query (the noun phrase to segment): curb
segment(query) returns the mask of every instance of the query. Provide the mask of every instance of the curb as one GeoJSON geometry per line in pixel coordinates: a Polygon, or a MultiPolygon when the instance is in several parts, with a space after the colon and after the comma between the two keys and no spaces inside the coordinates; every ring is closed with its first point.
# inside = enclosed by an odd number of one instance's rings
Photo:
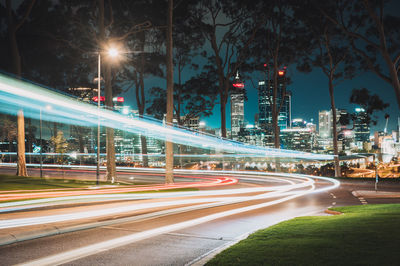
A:
{"type": "Polygon", "coordinates": [[[335,215],[342,215],[343,213],[337,211],[326,209],[324,212],[328,214],[335,215]]]}
{"type": "Polygon", "coordinates": [[[216,256],[216,255],[232,246],[245,239],[249,236],[249,235],[261,229],[257,229],[257,230],[246,233],[233,240],[210,251],[206,253],[192,261],[184,265],[187,266],[200,266],[204,265],[210,260],[216,256]]]}

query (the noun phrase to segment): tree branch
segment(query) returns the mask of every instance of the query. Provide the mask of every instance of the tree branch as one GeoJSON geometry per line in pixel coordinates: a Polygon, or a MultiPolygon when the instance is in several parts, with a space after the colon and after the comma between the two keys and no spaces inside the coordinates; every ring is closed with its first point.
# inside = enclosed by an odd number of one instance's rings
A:
{"type": "Polygon", "coordinates": [[[382,79],[389,83],[391,83],[391,78],[385,75],[381,72],[379,70],[377,67],[375,67],[370,58],[365,52],[360,49],[358,49],[355,45],[353,41],[351,43],[353,49],[358,53],[366,60],[368,65],[370,69],[382,79]]]}
{"type": "MultiPolygon", "coordinates": [[[[387,45],[385,37],[384,27],[381,20],[379,19],[377,15],[371,7],[368,0],[364,0],[363,2],[365,7],[367,10],[371,18],[374,20],[377,27],[379,33],[379,37],[381,45],[378,49],[382,51],[387,51],[387,45]]],[[[383,13],[383,8],[381,10],[383,13]]]]}
{"type": "Polygon", "coordinates": [[[131,35],[135,34],[150,28],[152,25],[150,21],[146,21],[142,23],[135,25],[129,29],[126,33],[118,37],[109,37],[110,41],[114,41],[116,42],[124,40],[131,35]]]}
{"type": "Polygon", "coordinates": [[[24,15],[24,16],[21,20],[16,26],[16,31],[18,31],[18,29],[22,26],[29,16],[34,5],[36,0],[32,0],[29,5],[27,10],[24,15]]]}
{"type": "Polygon", "coordinates": [[[320,8],[318,8],[323,15],[330,21],[335,25],[339,26],[345,33],[347,35],[350,37],[354,38],[361,39],[370,45],[379,50],[380,48],[377,44],[373,42],[364,36],[358,33],[348,30],[345,26],[340,23],[335,19],[328,15],[325,11],[320,8]]]}
{"type": "Polygon", "coordinates": [[[108,0],[110,20],[110,23],[104,28],[108,29],[113,25],[114,21],[113,11],[112,6],[111,0],[108,0]]]}

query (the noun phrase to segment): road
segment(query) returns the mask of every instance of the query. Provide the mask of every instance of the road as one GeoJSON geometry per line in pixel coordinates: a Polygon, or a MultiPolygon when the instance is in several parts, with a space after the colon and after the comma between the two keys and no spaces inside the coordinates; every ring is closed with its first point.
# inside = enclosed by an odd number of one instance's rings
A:
{"type": "MultiPolygon", "coordinates": [[[[345,182],[339,187],[331,190],[308,194],[303,193],[315,186],[316,191],[333,185],[326,180],[316,180],[310,184],[308,179],[240,174],[225,174],[239,179],[239,184],[221,187],[216,190],[209,188],[186,193],[183,197],[173,193],[158,197],[154,196],[143,198],[138,193],[136,198],[86,202],[78,201],[60,203],[0,214],[0,228],[5,220],[14,219],[14,220],[54,215],[88,213],[94,210],[115,210],[132,206],[137,206],[135,210],[74,220],[66,220],[55,223],[46,223],[30,227],[46,229],[50,226],[62,227],[81,226],[86,224],[97,225],[87,229],[29,240],[0,246],[1,265],[11,265],[23,263],[34,265],[54,265],[58,264],[73,265],[181,265],[202,264],[204,258],[215,253],[220,249],[237,241],[254,231],[294,217],[308,215],[324,215],[324,210],[332,206],[358,205],[363,203],[352,194],[352,190],[369,190],[374,188],[373,182],[345,182]],[[148,208],[138,209],[145,204],[155,204],[148,208]],[[219,192],[211,196],[214,191],[219,192]],[[167,201],[172,204],[166,206],[167,201]]],[[[31,226],[2,228],[0,232],[16,230],[25,231],[31,226]]],[[[400,191],[399,185],[383,184],[382,188],[400,191]]],[[[400,201],[396,199],[374,199],[379,203],[400,201]]],[[[214,172],[206,176],[217,176],[214,172]]],[[[151,178],[162,178],[160,174],[151,178]]],[[[141,173],[134,173],[139,178],[141,173]]],[[[127,181],[131,177],[126,175],[127,181]]]]}

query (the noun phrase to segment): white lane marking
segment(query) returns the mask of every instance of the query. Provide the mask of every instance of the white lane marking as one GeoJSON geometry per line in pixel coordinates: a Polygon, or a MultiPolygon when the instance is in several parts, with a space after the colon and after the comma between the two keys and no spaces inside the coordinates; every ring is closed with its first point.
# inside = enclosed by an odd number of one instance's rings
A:
{"type": "Polygon", "coordinates": [[[332,204],[333,206],[336,205],[336,202],[333,202],[332,204]]]}
{"type": "Polygon", "coordinates": [[[363,198],[365,197],[358,197],[358,198],[362,205],[365,205],[369,203],[363,198]]]}

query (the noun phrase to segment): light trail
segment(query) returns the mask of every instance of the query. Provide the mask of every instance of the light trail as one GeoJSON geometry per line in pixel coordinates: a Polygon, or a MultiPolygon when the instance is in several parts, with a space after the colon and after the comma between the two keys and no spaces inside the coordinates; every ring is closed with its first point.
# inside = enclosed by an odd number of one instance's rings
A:
{"type": "Polygon", "coordinates": [[[182,129],[177,127],[169,126],[164,125],[161,121],[139,117],[131,118],[122,115],[108,110],[103,109],[99,111],[96,106],[81,102],[75,99],[36,85],[0,74],[0,112],[16,115],[14,114],[23,107],[25,111],[25,116],[36,119],[39,119],[40,110],[47,105],[51,104],[54,108],[43,113],[44,120],[67,124],[71,124],[85,126],[96,126],[98,121],[98,115],[101,119],[101,125],[133,133],[139,133],[154,138],[162,140],[168,139],[175,143],[207,149],[214,149],[220,151],[230,152],[236,154],[245,154],[258,155],[266,157],[274,157],[297,158],[313,160],[333,160],[333,156],[279,149],[259,147],[236,142],[182,129]]]}
{"type": "MultiPolygon", "coordinates": [[[[340,184],[337,180],[333,180],[329,178],[320,178],[323,180],[333,182],[331,187],[319,189],[315,189],[314,183],[308,190],[299,191],[292,194],[284,194],[283,198],[278,199],[267,202],[239,208],[221,212],[194,219],[157,228],[116,238],[98,243],[75,249],[24,263],[19,265],[58,265],[76,260],[85,257],[116,248],[163,234],[179,230],[228,216],[263,208],[281,203],[313,192],[321,192],[336,187],[340,184]]],[[[296,176],[308,179],[315,178],[309,176],[301,175],[296,176]]]]}
{"type": "MultiPolygon", "coordinates": [[[[257,188],[223,189],[225,190],[192,191],[184,192],[169,192],[145,194],[136,193],[132,194],[121,193],[115,194],[106,194],[84,195],[70,196],[47,198],[25,200],[10,202],[0,203],[0,213],[26,209],[38,208],[73,202],[99,201],[126,200],[157,198],[179,197],[196,196],[206,196],[225,195],[249,193],[254,193],[278,191],[286,188],[285,184],[284,186],[276,186],[257,188]]],[[[295,184],[296,178],[292,175],[289,176],[293,180],[276,177],[276,174],[268,173],[245,171],[226,171],[186,170],[176,169],[173,171],[184,174],[201,174],[219,176],[233,175],[237,178],[253,179],[257,177],[263,182],[278,181],[286,182],[293,185],[295,184]]],[[[135,170],[162,174],[164,173],[164,169],[141,168],[135,170]]],[[[301,176],[299,180],[304,180],[301,176]]],[[[328,180],[332,182],[336,180],[328,180]]]]}
{"type": "Polygon", "coordinates": [[[235,178],[223,177],[213,178],[177,175],[177,177],[181,177],[195,179],[200,179],[207,180],[207,182],[187,182],[168,184],[161,184],[149,186],[144,186],[140,185],[133,187],[113,188],[95,189],[97,190],[89,189],[71,189],[67,191],[34,192],[28,193],[4,193],[0,194],[0,201],[5,201],[25,199],[28,198],[33,199],[38,198],[57,197],[61,197],[79,195],[107,194],[123,193],[141,191],[148,191],[167,190],[172,189],[191,188],[212,187],[226,185],[231,185],[235,184],[239,181],[235,178]]]}
{"type": "MultiPolygon", "coordinates": [[[[314,182],[311,176],[299,175],[295,175],[294,178],[303,179],[301,183],[278,186],[272,190],[268,187],[237,189],[233,189],[226,191],[196,191],[182,195],[179,193],[170,193],[177,197],[188,197],[189,195],[197,197],[200,196],[204,196],[207,198],[181,199],[173,200],[166,202],[147,203],[139,204],[136,203],[131,206],[125,206],[123,207],[74,213],[27,218],[4,220],[0,221],[0,229],[11,228],[16,227],[67,221],[90,218],[146,209],[189,204],[198,204],[208,202],[217,202],[216,205],[220,204],[224,205],[256,200],[278,197],[296,195],[304,195],[304,190],[297,190],[301,188],[312,187],[307,193],[323,191],[337,187],[340,183],[336,180],[332,180],[329,178],[319,178],[331,182],[333,185],[326,188],[315,190],[314,182]],[[213,196],[231,195],[236,192],[237,193],[258,193],[262,192],[262,194],[252,196],[220,197],[215,197],[213,196]]],[[[281,177],[292,177],[294,176],[282,174],[281,177]]]]}

